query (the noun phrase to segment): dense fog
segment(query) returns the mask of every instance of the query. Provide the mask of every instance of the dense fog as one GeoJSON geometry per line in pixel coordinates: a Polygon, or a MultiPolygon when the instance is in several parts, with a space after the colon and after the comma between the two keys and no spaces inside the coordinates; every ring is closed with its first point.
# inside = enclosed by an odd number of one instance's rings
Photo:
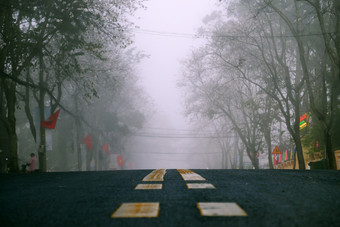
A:
{"type": "Polygon", "coordinates": [[[17,0],[0,4],[0,63],[1,79],[0,102],[0,144],[1,172],[18,171],[28,168],[33,152],[37,158],[37,169],[44,172],[63,171],[98,171],[102,170],[186,168],[197,169],[278,169],[282,168],[309,169],[309,162],[326,160],[327,168],[336,169],[335,151],[340,149],[340,111],[339,67],[340,47],[340,2],[336,0],[284,0],[258,0],[254,1],[224,0],[159,0],[76,1],[60,0],[49,2],[36,0],[30,1],[17,0]]]}

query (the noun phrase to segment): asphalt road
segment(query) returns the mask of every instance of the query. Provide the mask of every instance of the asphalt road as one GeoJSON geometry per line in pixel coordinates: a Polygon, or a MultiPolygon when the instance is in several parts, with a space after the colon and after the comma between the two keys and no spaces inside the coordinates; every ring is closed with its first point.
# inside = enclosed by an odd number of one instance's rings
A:
{"type": "Polygon", "coordinates": [[[185,181],[177,170],[167,170],[163,181],[159,182],[155,181],[149,182],[142,180],[153,170],[127,170],[125,171],[43,173],[0,175],[0,226],[340,226],[340,171],[326,171],[260,170],[191,170],[207,180],[204,181],[185,181]],[[203,216],[197,205],[198,202],[204,202],[235,203],[245,212],[247,216],[203,216]],[[113,214],[118,212],[118,208],[124,203],[142,203],[151,202],[158,204],[156,217],[124,217],[112,218],[113,214]],[[215,189],[188,189],[187,183],[210,183],[215,189]],[[134,190],[137,184],[161,184],[163,189],[141,190],[134,190]]]}

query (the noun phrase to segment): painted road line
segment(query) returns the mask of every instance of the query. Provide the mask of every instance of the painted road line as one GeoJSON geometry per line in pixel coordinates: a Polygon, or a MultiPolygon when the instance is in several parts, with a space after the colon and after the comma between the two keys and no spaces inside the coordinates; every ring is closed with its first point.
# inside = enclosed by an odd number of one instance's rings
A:
{"type": "Polygon", "coordinates": [[[145,203],[123,203],[111,216],[111,218],[149,218],[158,217],[159,211],[160,209],[159,202],[147,202],[145,203]]]}
{"type": "Polygon", "coordinates": [[[197,205],[198,209],[199,209],[202,216],[248,216],[246,212],[237,204],[235,203],[215,202],[198,202],[197,205]]]}
{"type": "Polygon", "coordinates": [[[187,183],[187,188],[190,189],[215,189],[215,186],[209,183],[187,183]]]}
{"type": "Polygon", "coordinates": [[[144,176],[143,181],[164,181],[164,177],[166,173],[166,169],[158,169],[153,171],[145,177],[144,176]]]}
{"type": "Polygon", "coordinates": [[[157,189],[162,189],[162,184],[138,184],[135,188],[135,190],[142,190],[157,189]]]}
{"type": "Polygon", "coordinates": [[[177,169],[177,170],[181,175],[183,179],[183,180],[188,181],[205,181],[206,179],[192,171],[187,169],[177,169]]]}

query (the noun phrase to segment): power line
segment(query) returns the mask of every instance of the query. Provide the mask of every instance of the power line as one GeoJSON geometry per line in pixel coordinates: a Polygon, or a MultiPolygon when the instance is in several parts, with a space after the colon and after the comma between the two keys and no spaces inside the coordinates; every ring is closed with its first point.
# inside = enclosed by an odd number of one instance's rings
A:
{"type": "Polygon", "coordinates": [[[149,132],[143,131],[141,132],[136,132],[137,135],[144,135],[161,136],[216,136],[216,133],[212,132],[203,132],[195,133],[191,132],[191,133],[180,132],[178,131],[173,133],[169,132],[149,132]]]}
{"type": "Polygon", "coordinates": [[[172,131],[182,131],[195,132],[199,131],[202,132],[211,133],[215,133],[211,131],[203,131],[200,129],[183,129],[169,128],[165,128],[149,127],[144,127],[141,129],[145,129],[149,130],[147,129],[156,130],[172,131]]]}
{"type": "MultiPolygon", "coordinates": [[[[148,35],[159,36],[179,38],[229,38],[233,39],[240,38],[246,38],[250,36],[242,35],[229,35],[223,34],[219,35],[211,33],[201,34],[186,33],[172,32],[162,31],[143,29],[139,29],[134,31],[136,32],[134,33],[144,34],[148,35]]],[[[335,32],[327,32],[325,33],[315,33],[303,34],[299,34],[296,36],[302,37],[319,36],[335,34],[335,32]]],[[[283,37],[290,38],[295,36],[293,35],[260,35],[257,37],[270,38],[285,38],[283,37]]]]}
{"type": "Polygon", "coordinates": [[[214,154],[221,154],[221,152],[199,152],[187,153],[189,152],[183,153],[166,152],[125,152],[128,154],[137,154],[141,155],[148,154],[167,155],[197,155],[214,154]]]}
{"type": "Polygon", "coordinates": [[[164,135],[140,134],[135,134],[130,136],[138,137],[142,137],[157,138],[174,139],[210,139],[215,139],[222,138],[220,139],[227,138],[233,138],[238,136],[229,135],[221,136],[215,136],[197,135],[164,135]]]}
{"type": "Polygon", "coordinates": [[[194,34],[186,33],[184,33],[169,32],[161,31],[149,30],[143,29],[139,29],[141,30],[135,30],[135,33],[150,35],[157,36],[171,37],[186,38],[204,38],[202,37],[198,36],[194,34]]]}

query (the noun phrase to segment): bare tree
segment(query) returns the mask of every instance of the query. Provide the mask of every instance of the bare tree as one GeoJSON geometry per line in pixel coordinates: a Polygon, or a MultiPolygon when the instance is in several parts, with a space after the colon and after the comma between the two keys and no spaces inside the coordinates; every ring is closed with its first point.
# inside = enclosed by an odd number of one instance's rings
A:
{"type": "Polygon", "coordinates": [[[311,109],[314,114],[321,123],[323,128],[326,151],[328,161],[330,169],[336,169],[336,165],[334,153],[332,146],[332,137],[331,133],[334,119],[334,115],[339,95],[339,65],[340,43],[340,37],[339,33],[340,29],[340,5],[339,1],[333,0],[326,1],[312,0],[301,1],[295,0],[290,2],[295,8],[296,17],[292,19],[287,16],[288,13],[278,4],[271,1],[265,1],[266,4],[277,13],[289,29],[297,44],[299,50],[298,54],[303,75],[303,79],[306,83],[311,109]],[[328,89],[326,85],[325,75],[327,70],[317,69],[310,64],[310,60],[312,51],[318,48],[314,46],[310,47],[310,43],[316,40],[306,40],[303,36],[304,31],[303,27],[308,19],[318,21],[320,34],[322,34],[323,42],[327,55],[324,55],[322,61],[330,60],[329,65],[331,69],[331,75],[328,89]],[[322,77],[322,98],[321,103],[315,95],[315,89],[312,82],[317,75],[315,74],[318,70],[322,77]],[[314,14],[308,15],[308,10],[305,9],[311,6],[314,10],[314,14]]]}

